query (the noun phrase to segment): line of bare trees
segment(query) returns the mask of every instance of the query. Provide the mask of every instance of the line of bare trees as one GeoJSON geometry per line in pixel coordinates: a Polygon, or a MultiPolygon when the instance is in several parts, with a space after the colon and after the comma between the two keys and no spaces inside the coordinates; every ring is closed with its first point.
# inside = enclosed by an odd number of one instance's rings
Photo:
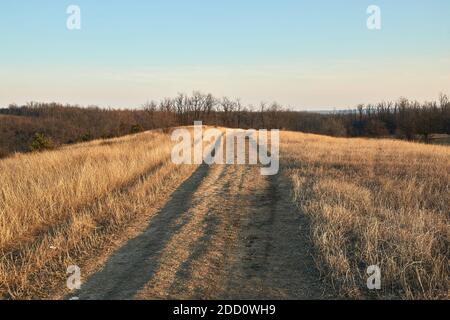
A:
{"type": "Polygon", "coordinates": [[[450,105],[448,97],[442,93],[437,101],[421,103],[403,98],[396,102],[383,102],[376,105],[358,106],[351,116],[344,116],[343,118],[349,121],[348,134],[354,136],[371,136],[375,137],[384,136],[394,136],[410,140],[416,139],[419,137],[424,141],[429,141],[431,134],[450,134],[450,105]]]}
{"type": "Polygon", "coordinates": [[[11,105],[7,108],[0,109],[0,157],[16,152],[28,151],[37,144],[36,138],[49,140],[48,145],[58,145],[103,138],[108,138],[158,128],[166,128],[179,125],[192,125],[196,120],[208,125],[240,128],[269,129],[280,129],[338,136],[393,137],[412,140],[419,139],[427,142],[432,134],[450,134],[450,102],[446,95],[441,95],[437,101],[422,103],[401,99],[396,102],[384,102],[374,105],[360,105],[356,109],[336,112],[320,113],[294,111],[277,103],[262,103],[257,106],[245,105],[238,99],[230,99],[226,97],[218,99],[209,94],[195,92],[191,95],[180,94],[174,98],[167,98],[160,101],[149,101],[140,108],[123,110],[63,105],[55,103],[30,103],[24,106],[11,105]]]}
{"type": "Polygon", "coordinates": [[[189,125],[198,120],[202,120],[205,124],[223,126],[227,127],[281,129],[300,131],[340,136],[357,136],[384,137],[388,136],[412,140],[420,138],[427,142],[431,134],[450,134],[450,103],[447,95],[441,94],[438,101],[421,103],[402,98],[395,102],[384,102],[374,105],[359,105],[356,109],[336,112],[323,113],[299,112],[284,107],[275,102],[271,104],[262,103],[258,106],[244,106],[239,99],[231,100],[226,97],[219,99],[214,98],[211,94],[202,94],[197,91],[191,96],[181,94],[172,99],[168,98],[159,103],[151,102],[144,105],[143,109],[152,114],[156,112],[162,112],[175,117],[174,122],[180,125],[189,125]]]}
{"type": "Polygon", "coordinates": [[[271,104],[262,103],[258,106],[247,105],[243,105],[239,99],[234,100],[227,97],[218,99],[209,94],[203,94],[199,92],[194,92],[191,96],[184,94],[180,94],[174,98],[166,98],[160,102],[150,101],[143,105],[142,109],[149,113],[152,117],[156,114],[164,113],[168,118],[173,117],[171,123],[175,123],[178,125],[192,125],[194,121],[202,121],[206,124],[211,125],[230,127],[249,128],[277,128],[281,129],[286,127],[287,114],[290,117],[295,114],[306,114],[308,113],[293,112],[275,102],[271,104]]]}

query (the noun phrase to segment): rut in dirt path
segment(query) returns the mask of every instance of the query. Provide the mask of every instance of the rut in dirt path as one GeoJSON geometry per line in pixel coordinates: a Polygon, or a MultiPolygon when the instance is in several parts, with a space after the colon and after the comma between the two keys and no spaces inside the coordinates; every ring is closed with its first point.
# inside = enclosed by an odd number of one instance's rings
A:
{"type": "Polygon", "coordinates": [[[191,204],[190,199],[208,172],[208,166],[202,165],[195,171],[193,175],[180,186],[173,194],[168,202],[160,212],[151,221],[146,231],[137,237],[129,241],[109,258],[103,269],[89,278],[87,282],[82,285],[82,289],[71,296],[76,296],[80,299],[91,300],[103,299],[108,300],[113,300],[132,299],[139,289],[143,287],[153,275],[156,269],[158,261],[158,255],[164,248],[171,235],[177,230],[181,228],[186,221],[176,221],[180,214],[188,209],[191,204]]]}
{"type": "Polygon", "coordinates": [[[253,193],[252,202],[248,208],[249,213],[243,221],[241,235],[239,240],[242,244],[238,253],[238,259],[230,278],[227,289],[222,298],[241,299],[314,299],[325,298],[321,280],[311,255],[312,247],[309,241],[309,223],[306,217],[298,213],[298,210],[290,200],[290,185],[284,177],[280,175],[260,179],[253,193]]]}
{"type": "Polygon", "coordinates": [[[282,174],[271,177],[260,176],[259,166],[237,165],[201,165],[193,175],[181,185],[161,211],[150,220],[147,230],[137,237],[127,242],[124,246],[111,256],[102,270],[90,277],[74,295],[82,299],[303,299],[323,298],[321,283],[310,253],[311,247],[307,236],[309,228],[307,220],[290,201],[290,185],[282,174]]]}

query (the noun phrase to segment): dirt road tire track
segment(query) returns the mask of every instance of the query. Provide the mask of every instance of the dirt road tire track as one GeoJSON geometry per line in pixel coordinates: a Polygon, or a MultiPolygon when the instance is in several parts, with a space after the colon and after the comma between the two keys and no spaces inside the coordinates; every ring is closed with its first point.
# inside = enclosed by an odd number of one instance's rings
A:
{"type": "Polygon", "coordinates": [[[208,172],[208,166],[200,166],[189,179],[184,182],[172,195],[170,199],[164,207],[151,221],[146,231],[137,237],[129,241],[109,258],[102,270],[91,276],[78,292],[71,295],[83,300],[113,300],[132,299],[139,288],[143,287],[156,270],[158,259],[158,255],[163,249],[171,234],[181,227],[185,221],[176,221],[180,213],[187,210],[190,205],[189,200],[208,172]]]}

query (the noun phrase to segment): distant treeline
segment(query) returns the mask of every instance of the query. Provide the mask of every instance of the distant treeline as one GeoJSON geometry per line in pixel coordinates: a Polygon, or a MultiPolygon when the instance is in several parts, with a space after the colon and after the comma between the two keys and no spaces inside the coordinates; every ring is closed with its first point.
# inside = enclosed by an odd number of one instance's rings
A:
{"type": "Polygon", "coordinates": [[[207,125],[241,128],[268,129],[281,129],[336,136],[355,137],[359,136],[376,137],[392,137],[411,140],[420,139],[427,142],[431,134],[450,134],[450,102],[446,95],[441,95],[438,101],[422,103],[401,99],[396,102],[385,102],[374,105],[361,105],[353,110],[328,113],[296,112],[277,103],[268,104],[262,103],[258,106],[245,106],[240,101],[226,98],[217,99],[210,94],[195,92],[191,95],[181,94],[174,98],[167,98],[159,102],[151,101],[146,103],[137,110],[102,109],[94,106],[85,108],[54,103],[30,103],[25,106],[10,105],[7,109],[0,109],[0,157],[13,153],[50,148],[60,145],[86,141],[102,138],[110,138],[157,128],[166,128],[179,125],[192,125],[194,121],[200,120],[207,125]]]}

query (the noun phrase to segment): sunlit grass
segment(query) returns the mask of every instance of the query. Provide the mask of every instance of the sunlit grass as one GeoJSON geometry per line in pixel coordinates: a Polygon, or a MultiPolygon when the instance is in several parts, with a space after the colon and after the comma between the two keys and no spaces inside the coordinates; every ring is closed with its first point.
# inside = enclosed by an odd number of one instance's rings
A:
{"type": "Polygon", "coordinates": [[[448,298],[449,286],[450,184],[450,151],[448,147],[427,145],[390,140],[344,139],[297,133],[283,133],[281,150],[285,168],[294,186],[294,200],[311,220],[312,225],[311,236],[316,248],[317,265],[339,294],[351,297],[372,297],[420,299],[448,298]],[[366,285],[367,277],[366,270],[369,265],[378,265],[382,272],[382,290],[376,293],[368,291],[366,285]]]}

